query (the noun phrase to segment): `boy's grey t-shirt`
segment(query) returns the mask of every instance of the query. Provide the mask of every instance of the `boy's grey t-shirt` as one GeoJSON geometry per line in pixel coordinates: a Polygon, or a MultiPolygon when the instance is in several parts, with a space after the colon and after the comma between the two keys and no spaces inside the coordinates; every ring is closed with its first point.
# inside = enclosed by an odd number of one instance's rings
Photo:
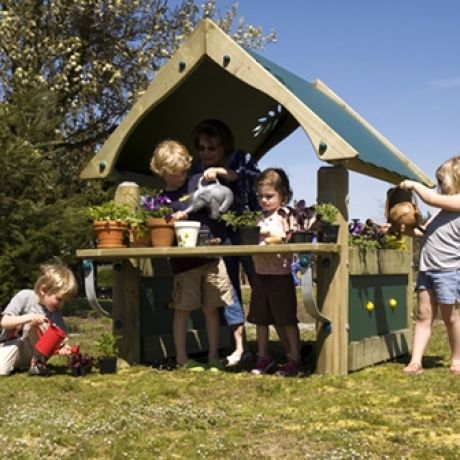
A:
{"type": "Polygon", "coordinates": [[[460,269],[460,212],[455,212],[440,210],[428,223],[420,256],[420,262],[419,267],[420,271],[450,271],[460,269]]]}
{"type": "MultiPolygon", "coordinates": [[[[64,322],[61,311],[50,312],[38,302],[37,295],[34,290],[28,289],[20,291],[14,296],[1,314],[2,315],[20,316],[31,313],[42,314],[46,316],[49,321],[55,324],[66,332],[67,332],[67,328],[64,322]]],[[[6,332],[4,329],[0,336],[0,342],[6,339],[6,332]]]]}

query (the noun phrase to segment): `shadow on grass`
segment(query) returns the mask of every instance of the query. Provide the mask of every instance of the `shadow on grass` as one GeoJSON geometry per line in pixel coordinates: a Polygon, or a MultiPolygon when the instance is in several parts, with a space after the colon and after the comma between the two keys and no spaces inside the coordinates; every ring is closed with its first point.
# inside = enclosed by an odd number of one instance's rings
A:
{"type": "MultiPolygon", "coordinates": [[[[445,367],[445,361],[444,357],[440,356],[424,356],[422,360],[422,367],[426,369],[439,368],[445,367]]],[[[400,363],[405,365],[409,364],[410,360],[410,355],[405,355],[396,358],[394,362],[400,363]]]]}

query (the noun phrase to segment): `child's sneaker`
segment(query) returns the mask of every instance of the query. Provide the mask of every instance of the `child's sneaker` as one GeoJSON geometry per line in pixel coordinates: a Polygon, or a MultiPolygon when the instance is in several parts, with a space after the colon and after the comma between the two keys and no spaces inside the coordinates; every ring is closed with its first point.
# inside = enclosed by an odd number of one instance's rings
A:
{"type": "Polygon", "coordinates": [[[179,365],[179,369],[187,370],[193,372],[204,372],[206,367],[202,364],[192,359],[188,359],[183,365],[179,365]]]}
{"type": "Polygon", "coordinates": [[[260,375],[268,373],[274,368],[276,364],[274,360],[271,358],[266,358],[258,357],[255,368],[252,369],[251,373],[255,375],[260,375]]]}
{"type": "Polygon", "coordinates": [[[278,375],[286,377],[293,377],[297,376],[301,373],[302,365],[300,362],[296,362],[292,360],[288,360],[288,362],[281,367],[277,373],[278,375]]]}
{"type": "Polygon", "coordinates": [[[219,372],[224,371],[224,366],[222,362],[217,358],[210,358],[208,361],[208,371],[213,372],[219,372]]]}
{"type": "Polygon", "coordinates": [[[49,374],[48,370],[45,363],[37,358],[33,357],[31,361],[31,365],[28,372],[29,375],[48,376],[49,374]]]}

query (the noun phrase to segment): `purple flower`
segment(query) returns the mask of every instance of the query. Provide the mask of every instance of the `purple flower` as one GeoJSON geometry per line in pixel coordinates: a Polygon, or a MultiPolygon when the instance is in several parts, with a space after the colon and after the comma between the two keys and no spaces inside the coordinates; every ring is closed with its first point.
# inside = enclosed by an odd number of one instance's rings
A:
{"type": "Polygon", "coordinates": [[[173,211],[171,207],[171,200],[165,195],[160,193],[156,195],[142,195],[140,200],[142,208],[148,212],[152,217],[162,217],[169,218],[173,211]]]}
{"type": "Polygon", "coordinates": [[[361,223],[359,219],[352,219],[352,221],[349,225],[349,231],[351,235],[358,235],[362,233],[364,229],[364,225],[361,223]]]}

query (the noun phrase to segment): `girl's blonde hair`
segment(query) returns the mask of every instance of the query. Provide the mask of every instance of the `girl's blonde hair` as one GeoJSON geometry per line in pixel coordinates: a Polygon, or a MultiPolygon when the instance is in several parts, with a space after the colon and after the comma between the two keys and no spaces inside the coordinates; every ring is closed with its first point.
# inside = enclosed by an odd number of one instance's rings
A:
{"type": "Polygon", "coordinates": [[[41,289],[46,293],[51,295],[55,294],[61,297],[65,300],[68,300],[75,296],[77,291],[77,282],[74,275],[71,270],[61,264],[47,264],[41,266],[39,275],[34,286],[34,291],[38,294],[41,289]]]}
{"type": "Polygon", "coordinates": [[[150,163],[150,169],[161,177],[163,177],[165,173],[170,174],[177,174],[189,170],[192,163],[192,158],[187,149],[184,145],[176,141],[170,140],[165,140],[157,145],[153,153],[150,163]]]}
{"type": "Polygon", "coordinates": [[[262,171],[256,180],[256,188],[266,185],[267,186],[272,186],[280,195],[282,199],[283,205],[287,205],[292,198],[292,192],[287,174],[283,169],[279,168],[269,168],[262,171]]]}
{"type": "Polygon", "coordinates": [[[451,195],[460,193],[460,156],[455,156],[445,162],[437,168],[436,175],[441,194],[451,195]]]}

